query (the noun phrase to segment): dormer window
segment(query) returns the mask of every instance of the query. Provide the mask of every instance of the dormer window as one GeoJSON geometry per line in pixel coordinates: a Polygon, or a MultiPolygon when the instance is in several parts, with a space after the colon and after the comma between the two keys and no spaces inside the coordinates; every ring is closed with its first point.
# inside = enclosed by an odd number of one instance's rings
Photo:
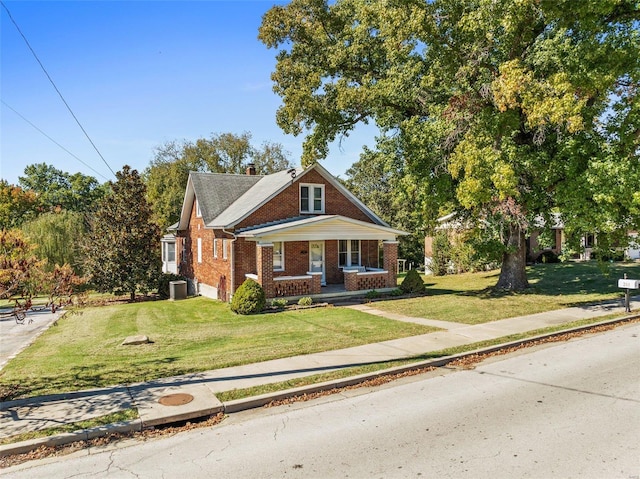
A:
{"type": "Polygon", "coordinates": [[[324,213],[325,205],[324,185],[318,184],[300,184],[300,213],[324,213]]]}

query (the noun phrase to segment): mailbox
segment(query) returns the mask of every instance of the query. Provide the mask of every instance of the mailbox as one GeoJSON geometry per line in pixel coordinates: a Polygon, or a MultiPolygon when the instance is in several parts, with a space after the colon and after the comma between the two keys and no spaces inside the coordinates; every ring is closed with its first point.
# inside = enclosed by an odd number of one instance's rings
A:
{"type": "Polygon", "coordinates": [[[630,279],[619,279],[618,282],[618,286],[619,288],[632,289],[639,289],[640,287],[640,280],[630,279]]]}

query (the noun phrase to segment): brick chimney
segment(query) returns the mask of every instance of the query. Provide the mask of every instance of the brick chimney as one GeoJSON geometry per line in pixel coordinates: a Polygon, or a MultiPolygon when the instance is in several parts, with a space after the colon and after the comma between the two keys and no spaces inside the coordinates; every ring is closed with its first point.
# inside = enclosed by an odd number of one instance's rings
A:
{"type": "Polygon", "coordinates": [[[255,164],[253,163],[249,163],[247,166],[246,171],[246,175],[256,175],[256,171],[255,164]]]}

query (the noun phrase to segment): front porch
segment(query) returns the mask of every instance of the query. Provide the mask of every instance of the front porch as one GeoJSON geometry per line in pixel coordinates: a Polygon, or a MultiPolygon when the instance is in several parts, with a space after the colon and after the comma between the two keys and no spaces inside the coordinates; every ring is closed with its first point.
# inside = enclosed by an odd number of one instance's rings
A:
{"type": "Polygon", "coordinates": [[[238,235],[246,241],[255,242],[255,258],[256,272],[245,275],[261,284],[267,298],[282,298],[293,299],[307,296],[318,298],[334,296],[362,295],[371,290],[382,291],[396,288],[398,248],[397,236],[404,233],[385,226],[376,225],[334,215],[298,219],[244,231],[238,235]]]}

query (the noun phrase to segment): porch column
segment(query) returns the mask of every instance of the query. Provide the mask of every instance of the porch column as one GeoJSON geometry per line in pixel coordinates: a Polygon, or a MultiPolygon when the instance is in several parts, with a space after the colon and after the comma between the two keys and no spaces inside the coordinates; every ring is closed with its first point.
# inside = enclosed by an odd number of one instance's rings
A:
{"type": "Polygon", "coordinates": [[[359,271],[355,269],[350,270],[346,269],[342,272],[344,272],[344,283],[346,291],[358,291],[358,281],[357,276],[359,271]]]}
{"type": "Polygon", "coordinates": [[[311,289],[309,293],[310,294],[320,294],[321,292],[322,272],[308,272],[306,273],[312,277],[311,282],[311,289]]]}
{"type": "Polygon", "coordinates": [[[397,288],[397,271],[398,249],[399,241],[383,241],[383,269],[388,272],[387,281],[387,288],[397,288]]]}
{"type": "Polygon", "coordinates": [[[264,243],[262,244],[257,244],[256,257],[256,264],[258,276],[258,283],[261,284],[267,298],[271,298],[274,297],[273,268],[273,244],[269,243],[264,243]]]}

